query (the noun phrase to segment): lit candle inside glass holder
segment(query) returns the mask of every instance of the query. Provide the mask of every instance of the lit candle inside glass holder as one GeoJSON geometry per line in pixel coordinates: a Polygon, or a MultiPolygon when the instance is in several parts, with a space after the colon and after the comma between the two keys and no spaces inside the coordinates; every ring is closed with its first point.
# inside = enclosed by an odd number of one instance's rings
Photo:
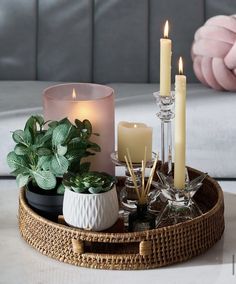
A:
{"type": "Polygon", "coordinates": [[[59,120],[67,116],[72,123],[76,119],[82,120],[87,119],[92,123],[94,133],[99,133],[99,136],[92,136],[91,140],[96,143],[101,147],[101,151],[88,159],[91,163],[91,170],[102,171],[112,174],[114,174],[114,166],[111,161],[110,155],[114,150],[114,90],[111,88],[106,86],[94,84],[80,83],[71,83],[67,84],[62,84],[50,87],[44,91],[43,97],[44,109],[44,114],[45,120],[59,120]]]}

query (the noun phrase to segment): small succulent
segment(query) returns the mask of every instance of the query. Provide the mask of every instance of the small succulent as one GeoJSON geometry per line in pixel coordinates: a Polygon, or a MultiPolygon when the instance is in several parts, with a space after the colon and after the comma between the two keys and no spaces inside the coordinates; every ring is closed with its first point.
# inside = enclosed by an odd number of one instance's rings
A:
{"type": "MultiPolygon", "coordinates": [[[[14,150],[9,153],[7,157],[8,166],[13,170],[12,174],[16,176],[17,183],[19,187],[25,186],[27,184],[31,181],[33,185],[45,190],[51,190],[55,188],[57,183],[57,178],[61,178],[63,174],[69,171],[76,173],[88,171],[91,163],[86,162],[82,163],[83,158],[92,155],[100,151],[100,147],[95,143],[89,140],[92,134],[92,124],[87,120],[81,121],[77,119],[75,120],[75,124],[73,124],[66,118],[59,121],[45,122],[42,116],[31,116],[26,122],[24,130],[18,130],[14,131],[12,136],[14,141],[16,144],[14,150]],[[48,123],[47,130],[44,126],[48,123]]],[[[64,187],[60,186],[58,191],[62,193],[64,187]]]]}
{"type": "Polygon", "coordinates": [[[115,183],[115,177],[103,172],[85,172],[80,175],[76,175],[69,173],[68,173],[63,176],[63,182],[64,186],[69,188],[76,192],[81,193],[88,193],[95,194],[104,192],[108,191],[112,188],[115,183]]]}

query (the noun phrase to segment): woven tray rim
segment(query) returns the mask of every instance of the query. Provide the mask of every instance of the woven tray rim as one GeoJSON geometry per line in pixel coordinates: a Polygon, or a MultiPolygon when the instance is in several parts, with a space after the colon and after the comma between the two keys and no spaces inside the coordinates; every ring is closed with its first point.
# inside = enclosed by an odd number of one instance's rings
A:
{"type": "MultiPolygon", "coordinates": [[[[62,262],[84,267],[101,269],[124,270],[151,269],[178,263],[185,261],[206,251],[216,243],[221,238],[224,231],[224,206],[223,193],[219,183],[210,177],[204,181],[207,192],[201,196],[197,197],[204,207],[211,208],[204,214],[190,221],[170,226],[142,232],[122,233],[92,232],[70,227],[47,220],[31,210],[26,201],[24,188],[21,188],[19,202],[19,228],[22,236],[28,244],[43,254],[62,262]],[[135,252],[133,249],[135,245],[135,252]]],[[[189,168],[192,177],[201,174],[201,172],[191,168],[189,168]]]]}

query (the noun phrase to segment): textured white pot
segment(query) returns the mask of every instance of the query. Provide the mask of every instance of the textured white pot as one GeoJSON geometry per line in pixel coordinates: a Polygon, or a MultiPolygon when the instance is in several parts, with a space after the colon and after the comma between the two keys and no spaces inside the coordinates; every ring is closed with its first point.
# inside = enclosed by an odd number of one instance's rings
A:
{"type": "Polygon", "coordinates": [[[117,194],[115,184],[112,189],[104,193],[94,194],[89,194],[77,193],[67,188],[64,195],[63,208],[63,212],[64,218],[67,224],[76,227],[96,231],[101,231],[106,229],[110,227],[117,221],[119,208],[117,194]]]}

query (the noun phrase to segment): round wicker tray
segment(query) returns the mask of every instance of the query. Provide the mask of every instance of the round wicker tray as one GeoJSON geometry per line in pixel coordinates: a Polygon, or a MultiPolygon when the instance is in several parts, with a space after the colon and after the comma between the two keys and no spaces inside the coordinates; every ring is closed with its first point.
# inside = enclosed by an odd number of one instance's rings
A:
{"type": "MultiPolygon", "coordinates": [[[[170,226],[143,232],[127,233],[111,233],[91,232],[73,228],[47,220],[34,212],[28,205],[25,198],[25,191],[21,188],[19,202],[19,226],[22,236],[26,242],[35,248],[43,254],[60,261],[84,267],[107,269],[121,269],[125,270],[136,269],[150,269],[185,261],[204,252],[214,245],[222,236],[224,229],[224,207],[223,194],[219,184],[213,179],[207,176],[202,187],[196,195],[195,200],[204,212],[204,214],[190,221],[170,226]]],[[[194,178],[201,173],[199,171],[189,168],[190,178],[194,178]]]]}

